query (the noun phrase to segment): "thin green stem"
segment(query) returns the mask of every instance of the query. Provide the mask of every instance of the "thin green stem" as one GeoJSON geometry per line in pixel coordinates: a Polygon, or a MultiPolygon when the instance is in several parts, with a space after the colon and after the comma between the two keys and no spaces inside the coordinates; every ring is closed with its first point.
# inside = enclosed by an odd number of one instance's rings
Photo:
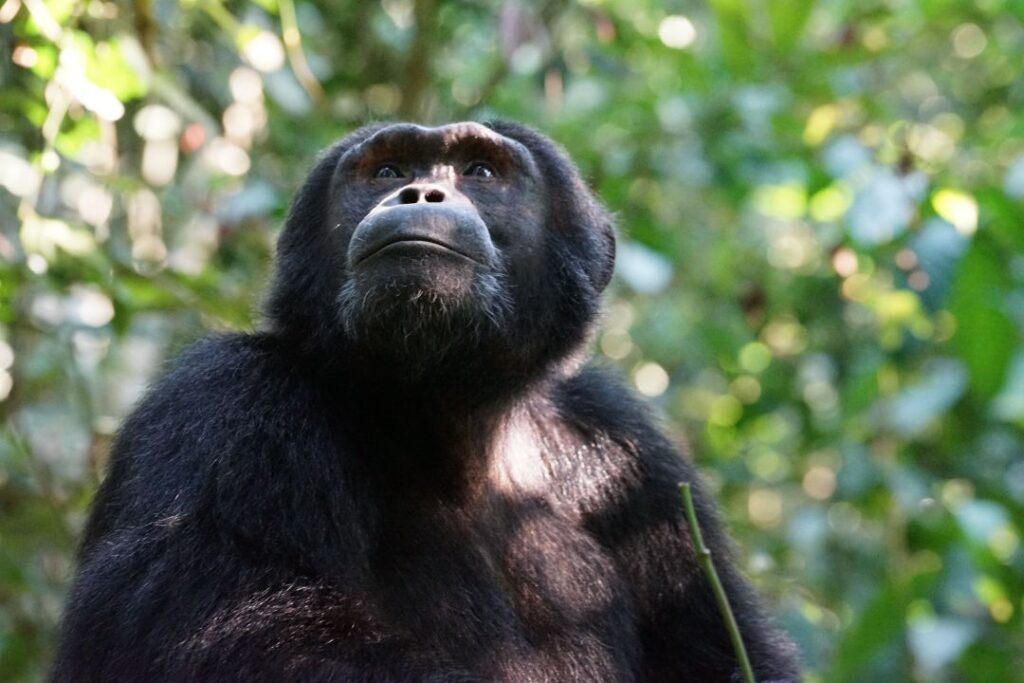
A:
{"type": "Polygon", "coordinates": [[[745,683],[757,683],[742,639],[738,625],[723,586],[715,568],[710,550],[705,545],[695,511],[690,484],[682,481],[679,485],[688,521],[695,551],[699,562],[710,583],[720,611],[725,621],[743,676],[745,683]]]}

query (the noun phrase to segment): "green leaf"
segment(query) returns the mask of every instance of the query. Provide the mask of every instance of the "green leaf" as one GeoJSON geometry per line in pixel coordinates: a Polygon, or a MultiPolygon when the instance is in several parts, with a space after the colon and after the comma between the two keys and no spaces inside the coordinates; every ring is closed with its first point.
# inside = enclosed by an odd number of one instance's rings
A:
{"type": "Polygon", "coordinates": [[[963,259],[955,279],[949,308],[958,323],[952,344],[969,369],[971,390],[986,401],[996,394],[1004,381],[1014,349],[1020,341],[1015,326],[1002,308],[1007,292],[1005,265],[997,253],[980,237],[974,243],[963,259]]]}
{"type": "Polygon", "coordinates": [[[853,623],[847,630],[839,646],[832,672],[832,681],[852,681],[859,680],[858,675],[882,648],[901,637],[904,626],[903,590],[891,583],[883,586],[861,612],[853,623]]]}
{"type": "Polygon", "coordinates": [[[842,386],[842,396],[841,407],[846,416],[855,416],[872,404],[878,395],[878,383],[877,376],[882,359],[879,355],[865,358],[854,364],[842,386]]]}
{"type": "Polygon", "coordinates": [[[753,62],[753,56],[750,43],[750,34],[747,17],[747,9],[743,0],[711,0],[709,4],[714,14],[718,27],[720,44],[724,60],[733,71],[743,73],[751,70],[753,62]]]}
{"type": "Polygon", "coordinates": [[[58,60],[58,50],[54,45],[41,44],[35,48],[36,56],[35,62],[31,67],[31,71],[41,78],[45,79],[49,79],[54,75],[58,60]]]}
{"type": "Polygon", "coordinates": [[[128,60],[123,45],[119,39],[97,43],[90,56],[87,66],[87,77],[97,85],[111,91],[123,103],[144,95],[147,91],[147,85],[144,79],[128,60]]]}
{"type": "Polygon", "coordinates": [[[99,139],[100,135],[100,127],[98,121],[93,116],[83,116],[78,120],[65,125],[66,129],[57,136],[55,143],[57,150],[66,157],[76,158],[86,143],[99,139]]]}
{"type": "Polygon", "coordinates": [[[782,50],[787,50],[793,47],[803,32],[814,5],[812,0],[769,0],[768,7],[773,40],[776,47],[782,50]]]}
{"type": "Polygon", "coordinates": [[[978,202],[985,229],[989,231],[1007,247],[1016,250],[1024,250],[1024,228],[1022,228],[1020,204],[1012,200],[999,188],[988,187],[977,190],[975,196],[978,202]]]}

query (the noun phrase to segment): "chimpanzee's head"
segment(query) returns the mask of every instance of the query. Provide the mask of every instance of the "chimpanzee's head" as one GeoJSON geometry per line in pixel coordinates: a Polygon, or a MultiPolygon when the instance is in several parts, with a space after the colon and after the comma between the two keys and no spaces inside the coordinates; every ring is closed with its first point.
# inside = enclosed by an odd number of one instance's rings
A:
{"type": "Polygon", "coordinates": [[[437,365],[529,373],[571,353],[585,338],[614,265],[613,220],[581,180],[572,164],[551,141],[526,127],[505,123],[459,123],[432,128],[411,124],[378,125],[360,129],[330,148],[321,158],[298,195],[279,242],[277,277],[268,309],[277,331],[302,341],[302,347],[328,360],[332,353],[353,354],[417,372],[437,365]]]}

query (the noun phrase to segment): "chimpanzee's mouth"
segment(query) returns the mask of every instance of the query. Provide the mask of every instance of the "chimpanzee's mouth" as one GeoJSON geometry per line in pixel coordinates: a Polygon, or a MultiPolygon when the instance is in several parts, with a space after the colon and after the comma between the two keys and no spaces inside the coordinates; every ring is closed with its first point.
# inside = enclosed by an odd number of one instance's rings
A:
{"type": "Polygon", "coordinates": [[[481,263],[477,259],[462,251],[450,244],[428,235],[416,234],[400,234],[377,246],[371,251],[363,255],[356,261],[357,265],[384,253],[399,252],[414,253],[433,252],[446,253],[477,263],[481,263]]]}

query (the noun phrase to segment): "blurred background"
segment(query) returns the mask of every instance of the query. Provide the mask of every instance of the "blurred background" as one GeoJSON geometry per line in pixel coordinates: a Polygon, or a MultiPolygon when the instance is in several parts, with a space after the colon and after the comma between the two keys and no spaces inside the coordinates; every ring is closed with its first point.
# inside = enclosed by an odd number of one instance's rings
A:
{"type": "Polygon", "coordinates": [[[0,680],[39,681],[49,661],[77,537],[118,422],[170,356],[207,330],[251,329],[268,279],[273,243],[292,195],[320,149],[366,121],[398,119],[438,122],[506,116],[536,126],[563,144],[621,222],[620,261],[595,351],[660,407],[720,498],[742,550],[742,562],[800,647],[808,681],[1013,682],[1024,669],[1024,139],[1024,0],[797,0],[382,1],[300,0],[0,0],[0,619],[0,680]]]}

